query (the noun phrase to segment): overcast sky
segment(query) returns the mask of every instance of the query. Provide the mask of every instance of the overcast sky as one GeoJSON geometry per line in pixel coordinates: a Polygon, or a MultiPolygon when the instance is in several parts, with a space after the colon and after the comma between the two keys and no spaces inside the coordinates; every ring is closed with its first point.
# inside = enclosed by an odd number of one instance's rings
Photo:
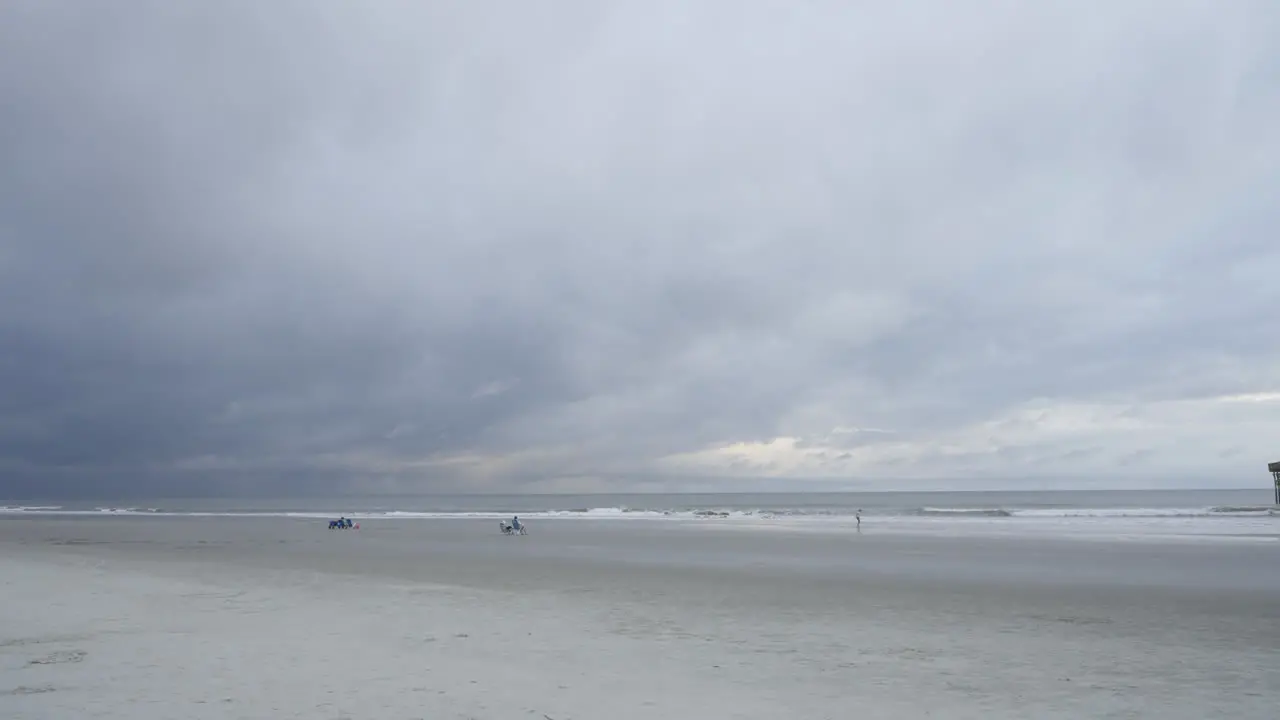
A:
{"type": "Polygon", "coordinates": [[[929,2],[690,0],[499,2],[11,0],[0,5],[0,491],[97,492],[178,487],[225,493],[265,482],[277,490],[601,490],[788,487],[806,478],[865,488],[1268,484],[1264,463],[1280,458],[1280,7],[1275,1],[929,2]]]}

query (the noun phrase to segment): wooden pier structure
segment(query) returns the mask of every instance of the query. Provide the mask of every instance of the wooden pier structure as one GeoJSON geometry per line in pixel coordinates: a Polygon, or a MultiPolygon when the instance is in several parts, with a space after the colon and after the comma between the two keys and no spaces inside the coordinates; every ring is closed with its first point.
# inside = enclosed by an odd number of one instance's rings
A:
{"type": "Polygon", "coordinates": [[[1268,468],[1273,477],[1275,492],[1275,504],[1280,507],[1280,461],[1269,463],[1268,468]]]}

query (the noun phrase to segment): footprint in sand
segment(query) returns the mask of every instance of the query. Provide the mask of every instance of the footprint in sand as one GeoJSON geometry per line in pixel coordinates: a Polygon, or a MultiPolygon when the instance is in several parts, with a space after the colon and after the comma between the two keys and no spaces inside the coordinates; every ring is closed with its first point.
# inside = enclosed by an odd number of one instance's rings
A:
{"type": "Polygon", "coordinates": [[[10,690],[4,691],[0,691],[0,696],[14,696],[39,694],[56,692],[57,688],[50,686],[29,687],[25,686],[20,686],[10,690]]]}
{"type": "Polygon", "coordinates": [[[82,662],[87,655],[86,651],[76,650],[71,651],[57,651],[40,658],[34,659],[28,662],[28,665],[47,665],[73,663],[82,662]]]}
{"type": "Polygon", "coordinates": [[[54,635],[37,637],[0,638],[0,648],[15,647],[27,646],[25,645],[70,642],[88,639],[89,635],[79,635],[54,635]]]}

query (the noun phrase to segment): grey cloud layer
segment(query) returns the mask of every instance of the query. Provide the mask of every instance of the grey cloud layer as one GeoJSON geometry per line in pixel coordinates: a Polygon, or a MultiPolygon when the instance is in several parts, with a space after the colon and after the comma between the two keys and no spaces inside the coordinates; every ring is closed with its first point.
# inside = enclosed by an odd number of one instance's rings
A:
{"type": "MultiPolygon", "coordinates": [[[[232,2],[191,5],[132,1],[88,9],[74,2],[7,2],[0,11],[0,467],[7,482],[222,482],[280,476],[291,483],[395,480],[421,487],[485,487],[566,476],[652,478],[662,456],[784,436],[815,442],[843,424],[893,429],[893,438],[927,439],[997,417],[1033,399],[1137,404],[1280,388],[1279,256],[1274,238],[1280,166],[1280,14],[1273,3],[1120,3],[1082,13],[1070,3],[897,6],[891,3],[394,3],[232,2]]],[[[1008,448],[1002,471],[1089,451],[1008,448]]]]}

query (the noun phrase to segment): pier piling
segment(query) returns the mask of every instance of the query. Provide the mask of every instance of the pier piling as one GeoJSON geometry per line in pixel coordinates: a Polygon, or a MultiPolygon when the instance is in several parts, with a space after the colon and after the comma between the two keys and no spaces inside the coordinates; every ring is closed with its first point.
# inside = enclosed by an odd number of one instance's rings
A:
{"type": "Polygon", "coordinates": [[[1280,461],[1269,463],[1268,468],[1272,475],[1274,480],[1275,504],[1280,506],[1280,461]]]}

